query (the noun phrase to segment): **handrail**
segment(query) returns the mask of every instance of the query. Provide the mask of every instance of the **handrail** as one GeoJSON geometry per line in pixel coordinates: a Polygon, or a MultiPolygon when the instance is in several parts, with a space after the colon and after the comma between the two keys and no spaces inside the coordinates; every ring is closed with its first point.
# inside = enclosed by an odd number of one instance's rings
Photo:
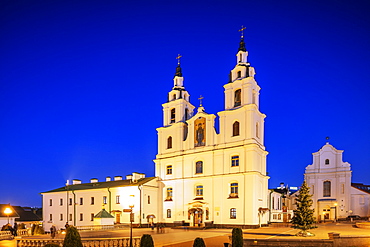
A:
{"type": "MultiPolygon", "coordinates": [[[[92,238],[81,239],[83,247],[93,247],[97,246],[112,247],[129,247],[130,245],[130,238],[129,237],[125,238],[106,238],[102,239],[92,238]]],[[[42,247],[50,243],[58,244],[61,247],[63,246],[63,240],[61,239],[17,239],[17,247],[42,247]]],[[[140,245],[140,237],[133,237],[132,239],[133,247],[139,247],[140,245]]]]}

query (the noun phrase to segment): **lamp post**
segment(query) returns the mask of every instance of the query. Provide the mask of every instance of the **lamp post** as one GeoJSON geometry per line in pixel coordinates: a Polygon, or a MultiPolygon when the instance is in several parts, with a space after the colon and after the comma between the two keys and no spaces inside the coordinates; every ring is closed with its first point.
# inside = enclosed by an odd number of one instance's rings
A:
{"type": "Polygon", "coordinates": [[[335,203],[334,202],[335,210],[335,223],[337,220],[337,205],[339,204],[335,203]]]}
{"type": "Polygon", "coordinates": [[[134,205],[134,195],[130,195],[130,197],[129,202],[130,202],[129,206],[131,210],[130,213],[130,242],[129,246],[132,247],[133,247],[132,242],[132,224],[134,220],[134,215],[133,211],[134,205]]]}
{"type": "Polygon", "coordinates": [[[9,223],[9,216],[12,212],[12,211],[8,206],[4,211],[5,215],[6,214],[8,218],[8,225],[9,223]]]}

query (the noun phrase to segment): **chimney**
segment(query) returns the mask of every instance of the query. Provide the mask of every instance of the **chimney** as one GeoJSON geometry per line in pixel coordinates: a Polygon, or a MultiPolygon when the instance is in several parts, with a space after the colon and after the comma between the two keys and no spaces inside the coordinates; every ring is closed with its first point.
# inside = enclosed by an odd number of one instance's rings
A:
{"type": "Polygon", "coordinates": [[[131,175],[126,175],[126,180],[132,180],[133,176],[130,174],[131,175]]]}
{"type": "Polygon", "coordinates": [[[98,179],[97,178],[93,178],[89,181],[92,183],[97,183],[98,181],[98,179]]]}
{"type": "Polygon", "coordinates": [[[73,185],[80,184],[81,184],[81,180],[77,179],[73,179],[72,182],[73,185]]]}
{"type": "Polygon", "coordinates": [[[111,181],[111,177],[107,176],[106,178],[106,182],[111,181]]]}
{"type": "Polygon", "coordinates": [[[122,180],[122,176],[114,176],[114,181],[117,181],[122,180]]]}

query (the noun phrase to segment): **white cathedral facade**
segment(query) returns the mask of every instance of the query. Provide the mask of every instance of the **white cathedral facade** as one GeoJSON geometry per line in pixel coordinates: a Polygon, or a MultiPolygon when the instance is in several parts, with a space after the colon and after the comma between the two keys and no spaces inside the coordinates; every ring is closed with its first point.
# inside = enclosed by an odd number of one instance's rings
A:
{"type": "Polygon", "coordinates": [[[168,94],[168,101],[163,104],[163,126],[158,128],[158,153],[155,159],[155,177],[147,178],[142,174],[133,174],[124,180],[120,177],[100,182],[96,179],[84,184],[77,180],[70,185],[43,193],[43,215],[46,230],[53,224],[60,228],[64,227],[65,221],[77,226],[84,225],[93,225],[102,205],[112,216],[114,223],[130,222],[126,210],[130,207],[129,199],[134,199],[135,205],[132,210],[135,214],[134,223],[139,224],[152,221],[165,223],[169,225],[179,222],[192,226],[204,226],[207,222],[216,226],[255,226],[267,224],[268,190],[268,177],[266,173],[266,160],[267,152],[264,145],[264,114],[259,111],[259,87],[254,77],[255,71],[248,61],[248,53],[242,36],[236,58],[236,66],[231,70],[229,82],[224,85],[225,101],[225,109],[216,115],[207,113],[202,105],[197,108],[190,103],[190,94],[186,91],[180,65],[177,66],[172,90],[168,94]],[[219,134],[215,130],[215,117],[219,118],[219,134]]]}

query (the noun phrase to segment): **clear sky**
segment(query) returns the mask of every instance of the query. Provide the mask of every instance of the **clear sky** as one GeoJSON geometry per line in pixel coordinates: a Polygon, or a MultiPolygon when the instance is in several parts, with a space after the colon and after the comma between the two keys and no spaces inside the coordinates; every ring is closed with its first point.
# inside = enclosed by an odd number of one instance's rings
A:
{"type": "Polygon", "coordinates": [[[199,106],[198,96],[202,95],[206,112],[215,114],[224,109],[223,85],[228,82],[228,73],[235,65],[241,25],[246,26],[245,39],[251,65],[256,69],[256,79],[260,87],[260,110],[267,115],[265,126],[265,145],[268,152],[267,167],[270,176],[269,187],[276,187],[282,181],[295,187],[302,183],[305,166],[312,163],[312,153],[318,151],[325,143],[328,135],[333,146],[344,151],[343,159],[352,165],[353,182],[370,183],[370,75],[370,1],[249,1],[163,1],[25,0],[1,0],[0,5],[0,179],[1,183],[0,202],[23,206],[42,206],[39,193],[63,186],[67,179],[79,179],[87,183],[92,177],[103,181],[106,176],[123,176],[137,171],[154,177],[154,160],[157,149],[156,128],[162,126],[162,108],[172,87],[178,53],[183,56],[181,61],[185,87],[190,94],[192,104],[199,106]]]}

